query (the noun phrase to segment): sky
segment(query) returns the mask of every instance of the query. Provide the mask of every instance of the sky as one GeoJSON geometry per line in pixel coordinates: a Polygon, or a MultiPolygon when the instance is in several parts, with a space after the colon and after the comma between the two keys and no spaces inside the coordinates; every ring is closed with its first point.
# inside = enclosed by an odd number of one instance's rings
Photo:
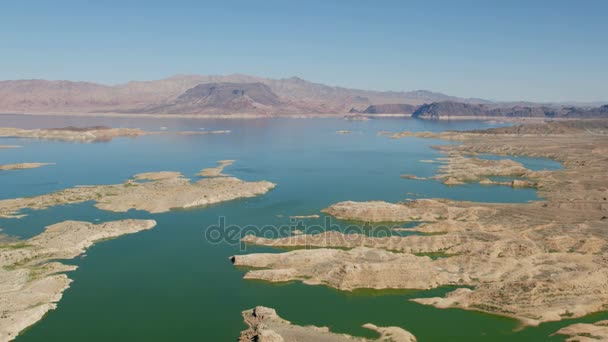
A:
{"type": "Polygon", "coordinates": [[[98,82],[108,84],[164,78],[176,74],[248,74],[272,78],[298,77],[315,82],[354,88],[403,91],[421,89],[436,91],[455,96],[502,100],[553,101],[608,101],[608,1],[599,0],[423,1],[292,0],[132,1],[5,0],[0,3],[0,80],[17,79],[50,79],[98,82]]]}

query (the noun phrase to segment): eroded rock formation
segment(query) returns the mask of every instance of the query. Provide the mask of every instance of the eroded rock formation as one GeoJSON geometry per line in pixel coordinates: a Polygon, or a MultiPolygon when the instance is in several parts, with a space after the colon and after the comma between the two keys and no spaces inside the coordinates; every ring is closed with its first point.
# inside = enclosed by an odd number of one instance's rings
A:
{"type": "Polygon", "coordinates": [[[452,307],[482,311],[516,318],[528,325],[579,317],[608,308],[608,180],[604,175],[608,165],[608,138],[592,128],[581,128],[578,123],[563,122],[555,134],[538,133],[538,127],[525,128],[517,127],[487,132],[401,133],[393,137],[417,136],[462,141],[460,145],[438,146],[440,150],[449,156],[448,163],[439,176],[448,175],[456,181],[465,181],[503,172],[531,179],[544,200],[523,204],[494,204],[432,199],[423,199],[401,203],[371,202],[341,202],[328,207],[324,212],[342,219],[379,222],[388,221],[400,222],[421,221],[420,225],[412,229],[417,235],[378,237],[330,232],[313,235],[295,235],[279,239],[267,239],[251,236],[243,238],[244,242],[270,246],[323,247],[319,249],[305,249],[276,254],[256,254],[233,257],[236,265],[257,267],[246,273],[245,278],[272,281],[299,280],[309,284],[322,284],[345,290],[360,288],[402,288],[426,289],[447,285],[460,287],[443,297],[415,299],[419,303],[443,308],[452,307]],[[477,153],[486,153],[550,158],[563,162],[564,170],[532,172],[512,162],[491,162],[469,157],[477,153]]]}
{"type": "Polygon", "coordinates": [[[327,327],[303,326],[298,326],[278,316],[275,309],[259,306],[253,309],[244,311],[242,314],[245,322],[249,328],[241,333],[239,338],[239,342],[287,342],[304,341],[337,342],[357,341],[366,342],[370,341],[385,342],[413,342],[417,341],[414,335],[404,329],[397,327],[378,327],[370,322],[362,327],[378,332],[381,337],[372,340],[343,334],[331,333],[327,327]]]}
{"type": "Polygon", "coordinates": [[[66,221],[49,226],[43,233],[27,240],[0,244],[0,340],[7,341],[14,339],[18,333],[39,320],[49,311],[55,309],[64,292],[72,282],[64,272],[75,270],[76,266],[64,264],[56,260],[71,259],[83,253],[89,247],[97,241],[104,240],[153,228],[157,223],[152,220],[124,220],[95,224],[78,221],[66,221]]]}
{"type": "Polygon", "coordinates": [[[74,187],[53,193],[26,198],[0,200],[0,217],[20,217],[19,211],[24,208],[39,210],[58,205],[94,201],[96,207],[107,211],[124,212],[133,209],[157,213],[165,212],[175,208],[189,208],[208,205],[240,198],[254,197],[265,193],[274,188],[275,184],[266,181],[248,182],[232,177],[222,177],[206,178],[193,182],[183,176],[178,172],[149,172],[136,175],[131,179],[122,184],[74,187]]]}

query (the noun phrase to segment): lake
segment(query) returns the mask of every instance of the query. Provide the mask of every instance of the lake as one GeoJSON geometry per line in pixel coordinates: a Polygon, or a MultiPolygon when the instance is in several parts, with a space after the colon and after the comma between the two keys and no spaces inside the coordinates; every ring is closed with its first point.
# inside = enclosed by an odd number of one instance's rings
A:
{"type": "MultiPolygon", "coordinates": [[[[145,339],[149,341],[186,340],[234,341],[245,327],[240,312],[258,305],[274,307],[279,315],[295,324],[327,326],[333,331],[371,337],[375,335],[360,325],[370,322],[380,326],[399,326],[412,332],[421,341],[454,340],[458,341],[563,340],[549,335],[572,321],[564,321],[521,330],[516,320],[457,309],[444,310],[409,302],[410,298],[440,295],[452,289],[444,288],[427,291],[383,291],[361,290],[345,293],[323,286],[309,286],[299,283],[275,284],[241,279],[247,270],[232,267],[228,259],[230,255],[254,252],[277,252],[281,250],[222,242],[214,243],[205,239],[205,231],[222,217],[229,225],[279,226],[293,224],[289,216],[314,214],[334,203],[347,200],[382,200],[394,202],[418,198],[443,198],[489,202],[525,202],[539,199],[533,189],[472,184],[450,187],[433,180],[401,179],[400,174],[432,177],[440,164],[419,162],[443,156],[432,145],[454,143],[413,137],[396,140],[377,134],[381,131],[439,131],[487,128],[499,125],[475,121],[431,121],[397,118],[351,121],[339,119],[235,119],[225,120],[108,118],[1,115],[0,126],[30,128],[102,125],[172,131],[189,130],[231,130],[229,135],[154,135],[87,144],[0,138],[0,145],[19,145],[23,148],[0,150],[0,164],[24,162],[50,162],[56,164],[36,169],[0,172],[0,198],[31,196],[80,185],[121,183],[135,173],[154,171],[179,171],[193,180],[201,169],[214,166],[219,159],[237,160],[223,172],[245,180],[267,180],[278,184],[275,189],[262,196],[201,208],[157,214],[143,212],[113,213],[97,209],[90,203],[54,207],[43,211],[31,211],[22,219],[0,219],[1,232],[14,237],[27,238],[40,233],[45,226],[66,220],[83,220],[94,222],[132,218],[153,218],[159,223],[154,229],[100,243],[89,249],[85,256],[67,261],[80,267],[69,275],[74,281],[55,310],[22,334],[16,341],[93,341],[145,339]],[[352,134],[337,134],[336,130],[351,130],[352,134]]],[[[559,163],[544,159],[518,158],[519,162],[535,170],[560,168],[559,163]]],[[[304,222],[323,227],[326,216],[304,222]]],[[[608,315],[602,314],[575,320],[594,322],[608,315]]],[[[353,223],[332,219],[331,224],[342,227],[353,223]]]]}

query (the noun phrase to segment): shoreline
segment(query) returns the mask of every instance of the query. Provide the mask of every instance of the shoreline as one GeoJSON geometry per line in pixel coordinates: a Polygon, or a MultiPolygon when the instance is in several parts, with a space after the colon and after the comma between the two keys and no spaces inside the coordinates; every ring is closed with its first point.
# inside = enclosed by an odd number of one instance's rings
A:
{"type": "MultiPolygon", "coordinates": [[[[277,118],[298,119],[327,119],[336,118],[340,119],[359,118],[366,118],[370,119],[379,118],[412,118],[411,114],[393,114],[389,113],[377,114],[327,113],[301,114],[266,114],[244,113],[210,114],[159,114],[106,112],[102,113],[94,112],[89,113],[71,112],[0,112],[0,118],[3,116],[45,116],[81,117],[100,118],[104,117],[111,118],[128,118],[177,119],[189,119],[212,120],[222,119],[226,120],[243,119],[273,119],[277,118]]],[[[413,118],[414,119],[429,121],[485,121],[508,122],[524,123],[529,122],[564,121],[581,121],[600,120],[603,118],[556,118],[534,117],[507,117],[485,116],[441,116],[438,118],[413,118]]]]}
{"type": "Polygon", "coordinates": [[[541,323],[583,317],[608,307],[608,291],[605,287],[608,261],[603,255],[608,249],[608,236],[606,232],[606,180],[600,176],[608,160],[605,156],[608,142],[604,137],[592,134],[576,124],[562,123],[551,125],[526,125],[507,128],[520,134],[509,134],[501,129],[492,129],[474,133],[452,132],[433,133],[423,132],[393,134],[393,138],[412,136],[462,142],[458,145],[444,144],[434,147],[449,158],[449,164],[436,174],[448,185],[484,181],[486,176],[506,174],[522,177],[521,184],[536,188],[542,200],[519,204],[470,202],[444,199],[424,199],[395,203],[377,201],[336,203],[321,211],[339,219],[367,222],[398,222],[423,221],[414,230],[423,235],[379,237],[369,237],[330,232],[311,235],[303,234],[273,239],[248,235],[241,240],[248,244],[272,247],[292,247],[293,251],[278,253],[252,253],[233,256],[231,260],[238,266],[253,267],[243,277],[271,282],[298,281],[308,285],[324,285],[345,291],[361,288],[427,290],[445,285],[459,288],[440,297],[411,299],[417,303],[442,309],[453,308],[478,311],[519,320],[523,325],[536,326],[541,323]],[[563,162],[564,169],[550,171],[528,171],[516,162],[482,160],[474,157],[478,152],[514,156],[545,157],[563,162]],[[433,259],[425,255],[442,252],[445,257],[433,259]],[[551,127],[553,134],[547,134],[551,127]]]}

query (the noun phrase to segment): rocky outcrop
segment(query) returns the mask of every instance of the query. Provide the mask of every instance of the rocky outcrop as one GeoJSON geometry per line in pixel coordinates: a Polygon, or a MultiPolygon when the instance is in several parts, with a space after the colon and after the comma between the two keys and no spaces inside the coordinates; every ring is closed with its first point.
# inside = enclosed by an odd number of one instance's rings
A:
{"type": "Polygon", "coordinates": [[[560,335],[566,335],[570,337],[565,340],[568,342],[583,342],[604,341],[608,341],[608,320],[604,320],[592,324],[582,323],[574,324],[558,330],[555,334],[560,335]]]}
{"type": "Polygon", "coordinates": [[[364,325],[363,327],[378,332],[381,337],[372,340],[343,334],[331,333],[327,327],[304,326],[298,326],[278,316],[275,310],[267,307],[259,306],[254,309],[243,311],[242,315],[245,322],[249,328],[241,333],[239,338],[239,342],[283,342],[308,341],[331,342],[343,342],[354,341],[369,342],[373,341],[382,342],[413,342],[417,341],[414,335],[403,329],[398,327],[378,327],[370,323],[364,325]]]}
{"type": "Polygon", "coordinates": [[[414,105],[408,104],[380,104],[378,105],[372,105],[368,107],[360,113],[369,114],[411,114],[418,108],[414,105]]]}
{"type": "Polygon", "coordinates": [[[455,220],[476,219],[482,215],[488,215],[494,210],[484,205],[468,202],[463,202],[457,203],[448,200],[434,199],[420,199],[396,204],[380,201],[357,202],[351,201],[347,201],[334,204],[321,211],[337,218],[342,219],[372,222],[398,222],[421,221],[428,222],[447,219],[455,220]]]}
{"type": "Polygon", "coordinates": [[[539,178],[550,177],[552,173],[545,171],[532,171],[524,167],[521,163],[508,159],[502,159],[496,160],[475,158],[462,156],[457,153],[441,160],[445,163],[438,168],[439,174],[433,177],[447,185],[460,185],[472,182],[477,182],[484,185],[504,185],[516,188],[532,187],[536,187],[539,178]],[[519,178],[508,181],[494,181],[485,177],[514,177],[519,178]]]}
{"type": "Polygon", "coordinates": [[[282,108],[288,110],[286,103],[282,102],[278,96],[266,85],[258,82],[259,83],[214,83],[200,84],[186,91],[175,99],[163,104],[148,107],[132,112],[171,114],[192,114],[215,113],[272,113],[282,108]]]}
{"type": "Polygon", "coordinates": [[[274,188],[275,184],[266,181],[248,182],[232,177],[226,177],[204,178],[194,183],[177,172],[140,173],[133,178],[122,184],[111,185],[83,186],[67,189],[53,193],[26,198],[0,200],[0,217],[21,217],[18,212],[25,207],[31,210],[39,210],[58,205],[94,201],[96,207],[105,210],[117,212],[126,212],[131,209],[142,210],[152,213],[166,212],[172,209],[198,207],[241,198],[253,197],[264,194],[274,188]],[[137,180],[146,180],[141,183],[137,180]]]}
{"type": "Polygon", "coordinates": [[[415,110],[411,115],[416,118],[429,119],[470,118],[501,117],[530,118],[608,118],[608,105],[595,108],[563,107],[551,107],[541,106],[529,107],[525,106],[503,107],[499,107],[482,104],[474,104],[449,101],[437,102],[422,105],[415,110]]]}
{"type": "MultiPolygon", "coordinates": [[[[604,174],[608,164],[608,139],[597,131],[579,130],[578,124],[563,122],[564,130],[576,125],[575,131],[564,134],[523,134],[483,132],[401,133],[392,137],[415,136],[455,140],[463,143],[437,147],[449,156],[444,174],[453,174],[456,180],[469,177],[470,172],[476,178],[491,172],[525,173],[526,181],[533,182],[544,201],[519,204],[479,203],[434,199],[424,199],[400,203],[343,201],[326,208],[324,212],[342,219],[379,222],[421,221],[420,225],[410,229],[418,235],[376,237],[360,233],[345,234],[335,231],[312,235],[302,234],[276,239],[248,236],[242,240],[247,243],[279,247],[302,248],[283,253],[238,255],[233,258],[234,264],[254,267],[246,273],[245,278],[272,281],[298,280],[308,284],[322,284],[344,290],[363,288],[429,289],[447,285],[459,287],[444,296],[414,299],[418,303],[443,308],[459,308],[486,312],[515,318],[527,325],[578,317],[608,309],[608,233],[608,185],[604,174]],[[487,161],[469,157],[478,153],[486,153],[550,158],[563,162],[564,169],[531,173],[514,162],[487,161]]],[[[531,184],[516,182],[515,186],[531,184]]]]}
{"type": "Polygon", "coordinates": [[[118,137],[135,137],[147,134],[145,131],[133,128],[113,128],[102,126],[97,126],[93,127],[81,127],[83,128],[72,127],[48,129],[33,129],[31,130],[15,128],[0,128],[0,137],[8,137],[27,138],[51,140],[71,141],[76,142],[89,142],[108,141],[118,137]]]}
{"type": "Polygon", "coordinates": [[[168,134],[185,135],[204,135],[227,134],[231,132],[227,130],[199,131],[174,131],[176,132],[167,131],[157,132],[145,131],[135,128],[112,128],[104,126],[84,127],[75,127],[71,126],[62,128],[36,129],[4,128],[0,127],[0,137],[7,137],[26,138],[46,140],[53,140],[84,143],[110,141],[115,138],[122,137],[136,137],[144,135],[168,134]]]}
{"type": "Polygon", "coordinates": [[[213,168],[207,168],[200,171],[197,175],[201,177],[223,177],[228,176],[222,173],[224,168],[231,165],[236,161],[234,160],[222,160],[218,161],[218,166],[213,168]]]}
{"type": "Polygon", "coordinates": [[[56,308],[57,302],[61,299],[63,291],[68,288],[71,281],[64,272],[74,270],[76,266],[64,264],[56,260],[71,259],[83,253],[89,247],[96,242],[153,228],[157,223],[152,220],[125,220],[95,224],[78,221],[67,221],[47,227],[43,233],[27,240],[0,244],[0,313],[0,340],[7,341],[14,339],[22,331],[42,318],[47,312],[56,308]]]}
{"type": "Polygon", "coordinates": [[[19,163],[15,164],[10,164],[0,165],[0,171],[11,170],[29,169],[43,167],[41,166],[51,165],[51,163],[19,163]]]}

